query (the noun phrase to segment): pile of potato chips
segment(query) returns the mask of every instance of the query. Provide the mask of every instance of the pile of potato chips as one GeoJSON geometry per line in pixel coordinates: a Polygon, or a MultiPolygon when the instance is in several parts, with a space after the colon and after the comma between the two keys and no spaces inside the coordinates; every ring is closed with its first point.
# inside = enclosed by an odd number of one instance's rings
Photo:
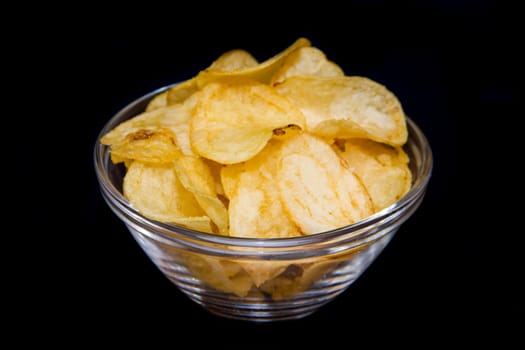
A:
{"type": "MultiPolygon", "coordinates": [[[[101,138],[102,144],[110,146],[112,162],[125,164],[126,170],[122,191],[133,207],[150,219],[183,226],[194,230],[227,236],[255,238],[285,238],[318,233],[352,224],[390,205],[404,196],[411,187],[412,176],[408,165],[409,159],[402,147],[408,139],[405,116],[397,97],[382,85],[364,77],[345,75],[342,69],[305,38],[300,39],[275,56],[260,63],[247,51],[239,49],[226,52],[192,78],[176,85],[153,97],[144,112],[120,124],[101,138]]],[[[192,274],[217,290],[241,296],[249,295],[282,299],[303,291],[342,261],[359,252],[355,250],[323,258],[288,261],[234,260],[181,251],[175,253],[192,274]]]]}
{"type": "Polygon", "coordinates": [[[406,119],[400,103],[394,94],[382,85],[365,77],[345,75],[342,69],[305,38],[299,38],[285,50],[260,63],[248,51],[237,49],[226,52],[192,78],[175,85],[152,99],[144,112],[120,124],[102,137],[101,142],[110,147],[112,162],[125,164],[127,170],[123,185],[124,195],[136,209],[148,218],[210,233],[228,236],[258,238],[280,238],[314,234],[352,224],[394,203],[410,190],[412,177],[408,165],[409,160],[402,148],[407,139],[406,119]]]}

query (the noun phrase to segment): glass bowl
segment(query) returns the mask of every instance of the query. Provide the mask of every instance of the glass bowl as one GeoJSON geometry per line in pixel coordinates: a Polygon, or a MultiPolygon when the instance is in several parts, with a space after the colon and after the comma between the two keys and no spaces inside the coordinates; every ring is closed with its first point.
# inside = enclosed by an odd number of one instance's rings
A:
{"type": "Polygon", "coordinates": [[[125,225],[136,241],[151,260],[187,297],[214,314],[230,318],[261,322],[301,318],[311,314],[343,292],[362,274],[388,244],[400,227],[415,211],[423,200],[432,169],[433,161],[431,149],[425,136],[413,121],[407,117],[409,136],[405,149],[410,159],[413,182],[411,190],[397,202],[360,222],[334,230],[311,235],[291,238],[259,239],[228,237],[200,232],[148,219],[135,210],[122,194],[122,182],[125,171],[122,165],[113,165],[108,148],[100,143],[100,137],[122,122],[142,112],[150,100],[157,94],[168,89],[171,85],[151,92],[130,103],[110,119],[100,132],[94,147],[94,166],[102,195],[107,204],[125,225]]]}

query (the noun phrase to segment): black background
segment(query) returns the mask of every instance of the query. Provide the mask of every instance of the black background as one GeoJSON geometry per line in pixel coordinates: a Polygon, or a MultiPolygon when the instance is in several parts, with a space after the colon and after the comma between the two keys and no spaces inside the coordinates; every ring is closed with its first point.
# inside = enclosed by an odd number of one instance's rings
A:
{"type": "Polygon", "coordinates": [[[518,12],[502,1],[424,1],[402,2],[373,1],[317,2],[285,6],[260,2],[241,5],[198,4],[193,8],[147,4],[116,7],[34,8],[22,17],[33,29],[20,35],[24,40],[8,39],[20,56],[11,57],[27,71],[16,83],[31,87],[10,104],[32,116],[31,121],[14,114],[26,143],[17,146],[16,177],[24,181],[26,192],[17,202],[31,220],[22,215],[21,226],[32,234],[24,243],[24,274],[17,280],[30,282],[30,297],[18,304],[24,308],[14,316],[17,327],[49,326],[40,339],[61,342],[66,334],[76,341],[163,339],[178,347],[181,339],[192,339],[193,344],[268,344],[278,348],[287,341],[299,346],[317,339],[351,345],[355,341],[424,344],[439,342],[514,339],[523,325],[525,310],[522,285],[523,273],[517,214],[520,206],[518,176],[513,175],[522,160],[509,154],[519,149],[519,123],[524,113],[518,109],[522,57],[517,48],[522,45],[518,12]],[[245,48],[261,61],[284,49],[302,35],[350,74],[366,76],[386,85],[401,101],[405,111],[427,135],[434,153],[434,170],[424,202],[371,267],[337,299],[306,319],[268,324],[255,324],[216,317],[189,300],[156,269],[102,199],[95,179],[92,154],[98,133],[106,121],[125,104],[151,90],[189,78],[228,49],[245,48]]]}

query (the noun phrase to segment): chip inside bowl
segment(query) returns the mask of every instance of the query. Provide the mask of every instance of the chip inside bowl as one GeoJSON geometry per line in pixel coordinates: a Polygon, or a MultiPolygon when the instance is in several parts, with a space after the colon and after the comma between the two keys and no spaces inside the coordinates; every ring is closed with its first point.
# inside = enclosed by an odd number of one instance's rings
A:
{"type": "Polygon", "coordinates": [[[355,242],[339,242],[335,234],[389,207],[396,211],[395,204],[413,188],[410,159],[405,150],[408,139],[407,120],[397,96],[384,85],[363,76],[350,76],[306,38],[300,38],[269,59],[258,60],[243,48],[226,51],[186,80],[165,89],[148,99],[144,110],[117,125],[100,138],[114,164],[123,164],[122,194],[131,207],[148,219],[199,232],[186,237],[190,243],[179,244],[176,230],[168,232],[177,244],[158,244],[153,255],[164,271],[193,293],[196,290],[205,290],[206,295],[228,293],[228,298],[246,298],[263,306],[267,301],[285,300],[308,290],[316,282],[334,295],[331,289],[338,290],[359,275],[346,272],[342,284],[338,275],[328,281],[324,277],[339,274],[338,269],[358,271],[371,262],[360,256],[375,256],[390,237],[368,238],[356,245],[355,242]],[[276,242],[285,246],[288,242],[330,237],[345,246],[325,249],[318,244],[312,250],[323,250],[317,255],[297,254],[292,248],[292,257],[272,253],[280,257],[265,259],[268,252],[259,247],[276,242]],[[217,241],[236,241],[222,254],[217,241]],[[211,245],[203,250],[194,247],[201,238],[211,245]],[[214,290],[211,294],[200,283],[214,290]]]}
{"type": "Polygon", "coordinates": [[[154,96],[143,112],[117,126],[101,138],[101,143],[110,146],[112,161],[126,164],[124,194],[135,208],[148,218],[223,236],[254,238],[286,238],[314,234],[353,224],[392,204],[404,196],[412,187],[409,160],[403,150],[407,137],[406,117],[397,96],[383,85],[365,77],[346,75],[341,68],[306,38],[300,38],[275,56],[259,61],[246,50],[234,49],[225,52],[192,77],[154,96]]]}

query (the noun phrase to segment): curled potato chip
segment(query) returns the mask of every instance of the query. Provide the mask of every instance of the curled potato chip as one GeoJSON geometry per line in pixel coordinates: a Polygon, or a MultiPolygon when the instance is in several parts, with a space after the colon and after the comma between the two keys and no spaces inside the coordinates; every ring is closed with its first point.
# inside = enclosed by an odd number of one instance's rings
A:
{"type": "Polygon", "coordinates": [[[238,183],[241,175],[244,170],[242,163],[237,163],[239,164],[226,165],[221,168],[220,173],[220,179],[223,191],[224,191],[224,196],[229,200],[232,198],[235,190],[238,186],[238,183]]]}
{"type": "Polygon", "coordinates": [[[183,102],[169,107],[165,109],[165,114],[161,121],[161,123],[171,130],[174,134],[178,146],[184,155],[191,156],[196,156],[192,149],[190,139],[190,121],[192,117],[195,106],[198,100],[199,93],[197,92],[190,96],[183,102]]]}
{"type": "Polygon", "coordinates": [[[197,83],[195,78],[192,78],[175,85],[167,91],[166,98],[166,105],[172,105],[181,103],[185,101],[189,97],[196,92],[197,92],[198,88],[197,83]]]}
{"type": "Polygon", "coordinates": [[[172,164],[147,164],[137,161],[133,161],[127,170],[123,183],[123,194],[137,210],[145,216],[154,220],[182,225],[192,229],[212,233],[210,220],[206,215],[192,193],[185,189],[177,177],[172,164]]]}
{"type": "MultiPolygon", "coordinates": [[[[258,63],[252,55],[246,51],[238,49],[240,50],[232,50],[225,53],[220,56],[206,69],[212,72],[216,72],[218,74],[249,68],[257,65],[258,63]]],[[[198,83],[196,77],[194,77],[172,87],[166,92],[156,96],[150,104],[157,105],[161,104],[163,99],[165,101],[165,105],[170,105],[182,103],[199,89],[198,83]],[[164,97],[159,95],[167,95],[164,97]]]]}
{"type": "Polygon", "coordinates": [[[250,79],[235,79],[231,78],[218,81],[208,84],[200,90],[200,96],[190,122],[190,138],[192,149],[200,156],[225,164],[231,164],[247,160],[257,154],[266,144],[273,134],[273,130],[290,125],[296,125],[303,128],[305,124],[304,116],[290,101],[277,93],[269,86],[250,79]]]}
{"type": "MultiPolygon", "coordinates": [[[[112,158],[115,163],[127,160],[125,156],[133,150],[136,153],[142,153],[143,157],[147,157],[147,149],[139,150],[140,143],[129,141],[141,141],[138,135],[163,135],[167,134],[166,130],[170,131],[176,146],[184,155],[195,155],[191,147],[189,134],[190,126],[190,119],[197,100],[198,92],[188,98],[182,103],[165,107],[161,107],[148,112],[144,112],[122,123],[101,137],[101,143],[111,146],[111,150],[112,158]]],[[[150,141],[144,138],[143,144],[151,143],[153,146],[153,140],[160,144],[160,136],[159,136],[150,141]]],[[[166,143],[164,149],[169,150],[171,146],[166,143]]],[[[164,138],[166,142],[168,138],[164,138]]]]}
{"type": "Polygon", "coordinates": [[[176,144],[175,138],[171,130],[164,128],[149,130],[143,129],[127,134],[125,138],[120,142],[112,145],[111,152],[112,161],[116,164],[128,160],[136,160],[149,163],[169,163],[174,161],[181,152],[176,144]]]}
{"type": "Polygon", "coordinates": [[[209,71],[222,72],[229,72],[241,70],[250,68],[258,65],[258,61],[248,52],[244,50],[240,49],[235,49],[226,52],[220,56],[207,68],[209,71]]]}
{"type": "Polygon", "coordinates": [[[305,38],[299,38],[291,45],[276,55],[254,66],[250,66],[243,69],[237,69],[232,71],[228,71],[213,69],[205,69],[199,72],[196,78],[197,86],[202,87],[210,83],[221,79],[227,77],[248,78],[256,80],[262,83],[268,84],[271,78],[274,74],[283,64],[289,54],[302,47],[311,46],[311,42],[305,38]]]}
{"type": "Polygon", "coordinates": [[[101,138],[100,142],[105,145],[113,145],[124,141],[127,135],[143,130],[152,130],[164,128],[163,120],[167,109],[161,108],[148,112],[144,112],[136,116],[121,123],[104,135],[101,138]]]}
{"type": "Polygon", "coordinates": [[[327,59],[326,54],[317,48],[309,46],[304,46],[290,53],[286,58],[283,64],[272,77],[270,81],[270,85],[275,85],[283,81],[290,76],[304,76],[327,77],[336,77],[345,75],[343,70],[335,63],[327,59]]]}
{"type": "Polygon", "coordinates": [[[353,171],[361,178],[371,197],[377,210],[381,210],[398,200],[408,192],[411,188],[412,174],[408,166],[409,158],[401,147],[394,147],[366,139],[349,139],[344,142],[344,149],[341,153],[342,157],[346,160],[351,170],[353,171]]]}
{"type": "Polygon", "coordinates": [[[285,142],[282,146],[280,168],[276,177],[276,183],[280,191],[282,201],[291,218],[300,228],[303,233],[312,234],[339,228],[353,223],[373,213],[374,209],[372,202],[366,189],[359,179],[354,173],[345,166],[344,162],[328,143],[317,137],[309,134],[303,133],[285,142]]]}
{"type": "Polygon", "coordinates": [[[221,176],[221,172],[222,170],[225,166],[222,164],[205,158],[201,158],[207,165],[209,169],[213,179],[215,186],[215,192],[222,198],[223,202],[227,202],[227,197],[225,197],[225,191],[222,183],[221,176]]]}
{"type": "Polygon", "coordinates": [[[339,138],[362,137],[397,146],[403,145],[406,141],[408,135],[405,116],[400,103],[394,94],[388,90],[382,85],[367,78],[355,76],[349,76],[326,78],[299,76],[292,76],[274,87],[277,91],[295,103],[303,113],[306,119],[306,130],[314,134],[329,138],[339,138]]]}
{"type": "Polygon", "coordinates": [[[246,296],[252,287],[253,283],[252,279],[238,263],[232,261],[188,252],[184,252],[182,256],[185,266],[199,279],[216,289],[227,293],[231,293],[240,296],[246,296]]]}
{"type": "Polygon", "coordinates": [[[168,91],[164,91],[164,92],[158,94],[152,98],[146,107],[145,112],[148,112],[167,106],[167,99],[168,91]]]}
{"type": "Polygon", "coordinates": [[[121,123],[103,136],[100,141],[103,144],[111,146],[117,144],[126,142],[127,137],[142,130],[147,130],[153,133],[155,130],[168,129],[172,131],[177,145],[185,155],[193,155],[190,144],[189,135],[189,121],[198,98],[198,93],[195,93],[182,103],[158,108],[148,112],[141,113],[132,118],[121,123]]]}
{"type": "Polygon", "coordinates": [[[174,167],[178,177],[185,189],[194,194],[195,198],[201,207],[214,223],[217,227],[219,232],[224,235],[228,235],[229,230],[228,217],[228,211],[225,205],[218,197],[216,190],[215,180],[206,162],[200,157],[180,155],[174,162],[174,167]]]}

